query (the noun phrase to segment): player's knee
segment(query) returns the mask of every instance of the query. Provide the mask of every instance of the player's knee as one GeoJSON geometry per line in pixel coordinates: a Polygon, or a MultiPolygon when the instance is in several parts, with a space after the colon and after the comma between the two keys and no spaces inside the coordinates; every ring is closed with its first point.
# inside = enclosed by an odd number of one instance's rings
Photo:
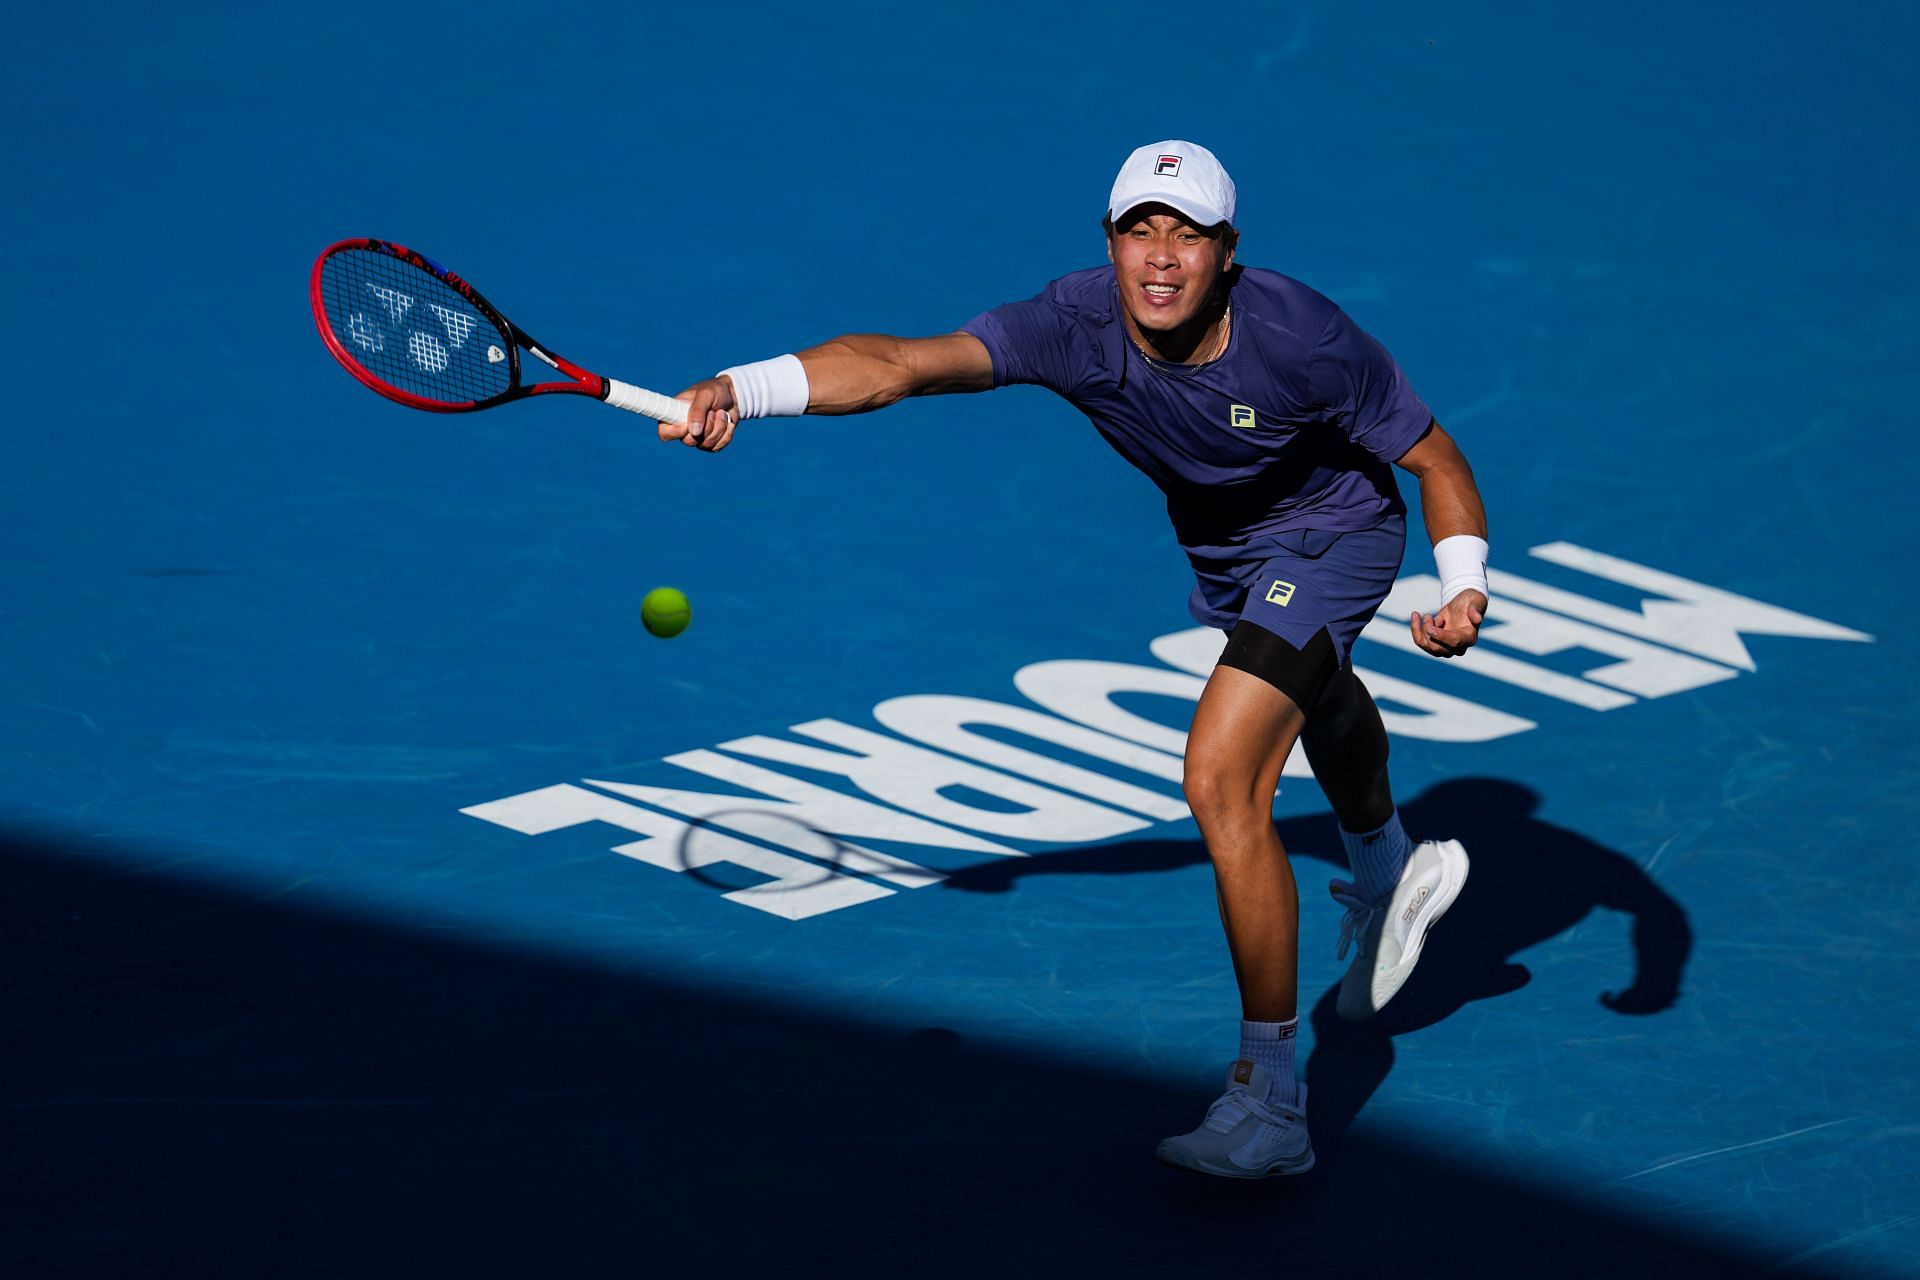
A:
{"type": "Polygon", "coordinates": [[[1390,818],[1394,806],[1388,775],[1389,740],[1378,711],[1360,680],[1347,668],[1332,681],[1307,723],[1302,741],[1318,782],[1344,826],[1351,830],[1370,830],[1390,818]]]}
{"type": "Polygon", "coordinates": [[[1302,736],[1310,753],[1338,755],[1344,768],[1351,769],[1385,764],[1389,748],[1388,736],[1378,710],[1357,676],[1349,667],[1338,670],[1330,680],[1307,720],[1302,736]]]}
{"type": "Polygon", "coordinates": [[[1271,797],[1263,804],[1258,797],[1259,780],[1247,771],[1214,764],[1189,763],[1183,775],[1183,789],[1189,808],[1204,829],[1247,820],[1249,816],[1262,817],[1270,811],[1271,797]]]}

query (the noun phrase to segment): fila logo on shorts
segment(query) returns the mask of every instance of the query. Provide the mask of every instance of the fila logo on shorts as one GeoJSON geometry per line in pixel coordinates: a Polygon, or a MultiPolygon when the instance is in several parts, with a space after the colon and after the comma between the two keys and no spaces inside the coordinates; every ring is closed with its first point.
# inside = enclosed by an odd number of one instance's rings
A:
{"type": "Polygon", "coordinates": [[[1252,407],[1233,403],[1230,407],[1230,425],[1235,428],[1242,429],[1252,428],[1256,425],[1255,412],[1252,407]]]}
{"type": "Polygon", "coordinates": [[[1267,602],[1276,604],[1285,608],[1289,603],[1295,590],[1294,584],[1281,580],[1275,580],[1270,587],[1266,596],[1267,602]]]}
{"type": "Polygon", "coordinates": [[[1154,171],[1157,176],[1177,177],[1181,163],[1183,157],[1172,155],[1162,155],[1157,157],[1154,171]]]}

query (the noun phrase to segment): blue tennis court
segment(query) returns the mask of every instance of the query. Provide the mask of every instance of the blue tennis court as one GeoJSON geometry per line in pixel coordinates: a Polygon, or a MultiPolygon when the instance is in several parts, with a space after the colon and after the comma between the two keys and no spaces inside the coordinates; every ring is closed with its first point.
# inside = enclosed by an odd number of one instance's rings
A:
{"type": "Polygon", "coordinates": [[[1331,6],[631,6],[45,6],[15,15],[5,49],[6,444],[0,689],[1,1267],[11,1276],[117,1274],[156,1264],[217,1274],[1130,1275],[1265,1265],[1292,1274],[1898,1276],[1920,1248],[1915,683],[1899,655],[1914,626],[1920,108],[1909,65],[1920,22],[1901,5],[1331,6]],[[1437,585],[1416,532],[1394,598],[1354,651],[1392,731],[1395,787],[1410,831],[1465,841],[1474,875],[1402,996],[1373,1022],[1332,1017],[1341,843],[1312,777],[1290,767],[1274,812],[1301,884],[1301,1042],[1319,1168],[1304,1178],[1231,1185],[1155,1165],[1154,1142],[1191,1124],[1232,1054],[1236,996],[1205,853],[1178,787],[1185,726],[1220,641],[1186,616],[1191,577],[1157,495],[1060,400],[1031,389],[917,400],[869,417],[749,422],[722,455],[659,445],[649,422],[567,397],[442,418],[376,399],[327,358],[307,305],[313,256],[343,236],[391,237],[446,261],[547,344],[594,369],[661,390],[848,331],[936,335],[1102,257],[1102,200],[1128,150],[1165,136],[1205,142],[1240,184],[1241,260],[1308,281],[1384,342],[1471,458],[1492,519],[1494,613],[1475,653],[1449,664],[1413,652],[1402,621],[1437,585]],[[640,597],[666,583],[692,599],[692,628],[667,642],[640,627],[640,597]]]}

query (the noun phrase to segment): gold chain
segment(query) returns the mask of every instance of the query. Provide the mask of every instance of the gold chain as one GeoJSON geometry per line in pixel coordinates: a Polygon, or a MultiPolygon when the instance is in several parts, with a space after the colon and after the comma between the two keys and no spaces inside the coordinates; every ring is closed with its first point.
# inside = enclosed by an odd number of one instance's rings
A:
{"type": "MultiPolygon", "coordinates": [[[[1216,335],[1203,358],[1191,360],[1185,363],[1196,365],[1208,363],[1223,355],[1230,339],[1232,309],[1230,300],[1220,320],[1216,335]]],[[[1145,343],[1129,334],[1129,338],[1142,353],[1150,358],[1157,358],[1145,343]]]]}
{"type": "Polygon", "coordinates": [[[1230,336],[1232,311],[1230,301],[1223,314],[1214,346],[1205,359],[1194,363],[1206,363],[1219,358],[1225,352],[1230,336]]]}

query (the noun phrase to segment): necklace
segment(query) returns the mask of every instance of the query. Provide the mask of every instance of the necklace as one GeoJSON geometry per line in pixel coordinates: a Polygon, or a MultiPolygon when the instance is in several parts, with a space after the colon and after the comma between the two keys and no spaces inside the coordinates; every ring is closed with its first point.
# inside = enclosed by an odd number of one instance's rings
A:
{"type": "Polygon", "coordinates": [[[1155,355],[1143,342],[1129,334],[1133,344],[1149,362],[1163,368],[1170,369],[1181,366],[1192,367],[1207,364],[1223,355],[1230,340],[1232,312],[1232,305],[1229,301],[1218,324],[1215,336],[1207,345],[1204,356],[1180,362],[1167,361],[1155,355]]]}
{"type": "Polygon", "coordinates": [[[1205,359],[1195,363],[1207,363],[1223,355],[1230,338],[1232,310],[1230,300],[1220,320],[1217,337],[1205,359]]]}

